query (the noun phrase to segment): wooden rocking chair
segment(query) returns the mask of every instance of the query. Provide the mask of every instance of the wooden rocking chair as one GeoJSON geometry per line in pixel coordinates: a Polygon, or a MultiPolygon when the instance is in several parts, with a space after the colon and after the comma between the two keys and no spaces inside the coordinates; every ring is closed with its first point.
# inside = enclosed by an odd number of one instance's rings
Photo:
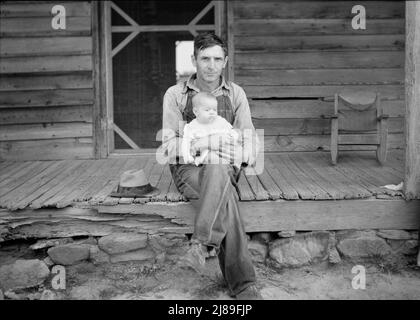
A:
{"type": "Polygon", "coordinates": [[[362,92],[335,94],[334,101],[334,113],[331,120],[331,150],[332,164],[336,165],[338,156],[338,145],[371,145],[376,146],[376,153],[377,159],[381,164],[385,164],[387,153],[387,140],[388,130],[387,123],[388,115],[384,115],[379,94],[362,92]]]}

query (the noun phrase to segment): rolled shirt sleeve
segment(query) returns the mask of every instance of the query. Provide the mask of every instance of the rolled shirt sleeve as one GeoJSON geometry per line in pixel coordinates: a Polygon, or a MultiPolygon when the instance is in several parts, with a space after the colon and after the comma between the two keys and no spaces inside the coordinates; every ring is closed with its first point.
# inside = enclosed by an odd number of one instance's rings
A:
{"type": "Polygon", "coordinates": [[[234,90],[233,99],[233,105],[235,109],[235,118],[234,122],[233,127],[239,129],[243,136],[243,147],[249,150],[253,150],[255,155],[257,154],[260,146],[259,140],[254,126],[252,122],[251,113],[248,101],[244,90],[240,87],[234,84],[232,84],[234,90]]]}
{"type": "Polygon", "coordinates": [[[182,133],[185,122],[183,121],[182,114],[177,103],[177,95],[173,87],[172,87],[167,90],[164,96],[163,101],[163,111],[162,120],[163,124],[162,141],[162,148],[166,157],[167,157],[170,163],[174,163],[176,158],[182,156],[182,133]]]}

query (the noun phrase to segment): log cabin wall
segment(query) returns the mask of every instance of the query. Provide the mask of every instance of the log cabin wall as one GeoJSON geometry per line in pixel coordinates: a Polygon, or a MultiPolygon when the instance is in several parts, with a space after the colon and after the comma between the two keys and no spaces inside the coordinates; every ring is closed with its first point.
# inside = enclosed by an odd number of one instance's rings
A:
{"type": "Polygon", "coordinates": [[[93,152],[93,116],[94,94],[92,43],[92,4],[88,2],[59,2],[66,8],[66,30],[56,30],[52,28],[52,7],[59,3],[50,1],[1,2],[0,26],[0,159],[13,160],[31,160],[93,158],[93,152]]]}
{"type": "MultiPolygon", "coordinates": [[[[230,23],[233,34],[234,64],[234,81],[244,87],[249,99],[255,128],[265,129],[265,151],[304,151],[329,150],[330,138],[330,121],[319,117],[332,111],[333,106],[331,98],[336,92],[350,88],[371,90],[380,92],[386,112],[390,115],[388,148],[403,148],[404,114],[404,54],[405,24],[404,17],[405,3],[393,1],[244,1],[231,1],[233,19],[230,23]],[[355,15],[351,12],[353,5],[363,5],[366,10],[366,30],[352,30],[351,21],[355,15]]],[[[352,146],[351,148],[369,148],[352,146]]]]}

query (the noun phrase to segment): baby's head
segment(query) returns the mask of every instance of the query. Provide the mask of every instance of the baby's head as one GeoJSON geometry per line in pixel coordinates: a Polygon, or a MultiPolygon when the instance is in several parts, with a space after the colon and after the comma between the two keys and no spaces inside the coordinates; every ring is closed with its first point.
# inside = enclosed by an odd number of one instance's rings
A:
{"type": "Polygon", "coordinates": [[[210,123],[214,121],[217,115],[217,100],[215,96],[210,93],[206,92],[200,92],[193,96],[192,101],[193,111],[195,115],[198,122],[201,123],[206,124],[210,123]]]}

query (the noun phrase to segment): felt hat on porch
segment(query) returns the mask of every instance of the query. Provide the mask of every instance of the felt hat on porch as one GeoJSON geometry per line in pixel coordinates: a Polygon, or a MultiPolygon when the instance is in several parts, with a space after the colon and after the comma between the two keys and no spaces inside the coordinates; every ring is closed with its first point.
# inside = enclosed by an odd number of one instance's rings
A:
{"type": "Polygon", "coordinates": [[[131,170],[123,172],[120,178],[119,184],[116,192],[113,192],[109,195],[112,197],[126,197],[130,198],[134,197],[139,198],[152,197],[160,193],[158,188],[152,186],[147,179],[143,169],[138,170],[134,169],[135,170],[131,170]]]}

